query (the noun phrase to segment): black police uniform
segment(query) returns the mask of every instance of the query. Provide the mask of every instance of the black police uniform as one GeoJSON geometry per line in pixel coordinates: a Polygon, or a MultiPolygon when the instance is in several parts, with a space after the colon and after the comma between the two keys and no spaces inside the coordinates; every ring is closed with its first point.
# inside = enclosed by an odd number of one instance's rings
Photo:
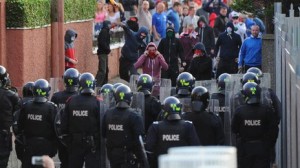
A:
{"type": "Polygon", "coordinates": [[[117,108],[112,108],[107,111],[103,118],[102,132],[102,136],[106,139],[106,145],[108,158],[110,162],[111,168],[120,168],[125,167],[129,168],[133,167],[137,167],[139,165],[136,163],[142,163],[141,151],[138,139],[138,135],[144,135],[144,129],[142,120],[141,116],[136,113],[133,109],[129,108],[121,108],[115,107],[117,108]]]}
{"type": "Polygon", "coordinates": [[[4,87],[0,87],[0,100],[1,98],[0,105],[0,167],[7,167],[8,160],[9,158],[10,152],[12,149],[12,135],[10,131],[10,127],[12,126],[13,118],[13,112],[17,110],[19,107],[18,108],[19,102],[18,104],[19,99],[17,93],[14,92],[4,87]]]}
{"type": "Polygon", "coordinates": [[[202,112],[196,112],[184,113],[183,115],[183,119],[191,121],[195,127],[198,137],[202,145],[206,146],[207,145],[224,145],[225,141],[224,133],[221,119],[218,116],[211,112],[204,111],[202,112]]]}
{"type": "Polygon", "coordinates": [[[69,167],[76,168],[82,168],[85,161],[85,167],[90,168],[94,168],[100,167],[100,100],[96,97],[88,93],[82,93],[71,97],[66,101],[65,111],[62,116],[61,127],[62,133],[69,135],[70,140],[68,144],[69,162],[69,167]]]}
{"type": "MultiPolygon", "coordinates": [[[[69,91],[65,90],[63,91],[62,91],[54,93],[51,99],[51,102],[55,103],[57,106],[59,111],[57,115],[63,115],[60,113],[63,113],[65,108],[65,104],[68,98],[69,98],[73,95],[75,95],[79,93],[76,91],[69,91]]],[[[67,147],[59,141],[58,144],[58,156],[60,160],[61,164],[60,167],[63,168],[68,168],[68,154],[67,147]]]]}
{"type": "Polygon", "coordinates": [[[31,162],[31,157],[34,156],[49,155],[50,157],[54,157],[56,153],[56,137],[54,129],[54,122],[55,116],[57,112],[57,106],[51,102],[47,101],[46,97],[40,97],[38,102],[34,100],[28,102],[24,104],[20,112],[20,116],[18,122],[18,130],[23,132],[24,138],[25,150],[22,162],[22,168],[32,167],[31,162]]]}
{"type": "Polygon", "coordinates": [[[146,141],[146,150],[152,152],[154,156],[149,156],[149,161],[152,168],[158,167],[158,156],[162,154],[166,154],[168,149],[172,147],[187,146],[191,146],[200,145],[200,143],[197,134],[193,125],[192,122],[183,120],[162,120],[164,121],[155,122],[151,125],[148,131],[146,141]]]}
{"type": "Polygon", "coordinates": [[[259,104],[251,105],[246,104],[241,106],[237,109],[232,121],[232,129],[233,133],[237,134],[238,139],[237,148],[238,146],[239,164],[240,168],[268,168],[270,163],[269,160],[269,156],[271,147],[275,144],[278,132],[278,128],[275,120],[270,108],[264,105],[259,104]]]}
{"type": "Polygon", "coordinates": [[[161,104],[159,100],[155,97],[151,95],[145,95],[145,130],[147,131],[152,123],[155,121],[157,121],[159,115],[161,111],[161,104]]]}

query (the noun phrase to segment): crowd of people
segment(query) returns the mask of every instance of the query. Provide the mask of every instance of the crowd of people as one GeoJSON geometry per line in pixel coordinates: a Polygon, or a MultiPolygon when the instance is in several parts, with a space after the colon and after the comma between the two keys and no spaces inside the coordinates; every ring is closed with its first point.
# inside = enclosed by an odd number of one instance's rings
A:
{"type": "Polygon", "coordinates": [[[262,36],[265,30],[263,22],[252,14],[233,11],[226,2],[210,0],[206,2],[189,0],[184,2],[172,1],[171,8],[166,1],[139,0],[125,0],[118,2],[111,0],[107,2],[98,1],[95,16],[95,30],[99,32],[97,53],[99,60],[98,70],[96,77],[89,72],[81,73],[76,69],[77,59],[75,55],[74,42],[77,37],[75,30],[67,30],[65,36],[65,72],[63,76],[65,89],[56,93],[49,99],[51,87],[47,80],[39,79],[34,82],[27,82],[23,87],[22,97],[19,97],[16,91],[10,84],[9,76],[5,67],[0,66],[0,126],[0,167],[6,167],[12,146],[12,134],[9,129],[12,125],[15,141],[15,149],[23,168],[33,167],[31,160],[33,156],[46,156],[53,157],[58,153],[62,168],[103,167],[110,165],[111,168],[130,167],[158,167],[158,156],[166,153],[170,147],[184,146],[233,145],[238,148],[238,165],[242,168],[269,168],[275,159],[275,145],[278,134],[278,125],[280,121],[280,102],[272,90],[260,85],[260,81],[264,78],[262,74],[262,36]],[[139,97],[143,103],[141,112],[137,112],[132,106],[133,93],[130,87],[122,83],[108,84],[108,77],[108,56],[110,52],[110,30],[117,26],[124,30],[125,43],[121,50],[119,73],[122,79],[129,81],[131,75],[142,73],[137,80],[135,90],[142,93],[144,97],[139,97]],[[159,101],[161,94],[155,87],[160,87],[161,79],[170,79],[172,90],[163,102],[159,101]],[[217,85],[216,90],[202,86],[196,85],[196,81],[209,81],[211,85],[217,85]],[[232,82],[233,76],[239,73],[243,75],[240,83],[232,82]],[[235,84],[239,92],[224,90],[231,84],[235,84]]]}

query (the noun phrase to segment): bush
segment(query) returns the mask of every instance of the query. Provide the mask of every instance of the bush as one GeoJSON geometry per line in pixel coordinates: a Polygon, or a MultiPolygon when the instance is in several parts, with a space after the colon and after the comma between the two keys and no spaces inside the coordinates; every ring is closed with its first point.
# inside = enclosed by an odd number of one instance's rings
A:
{"type": "MultiPolygon", "coordinates": [[[[36,27],[43,26],[47,25],[51,23],[51,4],[52,0],[6,0],[6,23],[7,27],[20,27],[18,28],[27,27],[36,27]]],[[[95,1],[89,0],[64,0],[64,18],[65,22],[72,21],[90,19],[94,17],[95,5],[95,1]]]]}

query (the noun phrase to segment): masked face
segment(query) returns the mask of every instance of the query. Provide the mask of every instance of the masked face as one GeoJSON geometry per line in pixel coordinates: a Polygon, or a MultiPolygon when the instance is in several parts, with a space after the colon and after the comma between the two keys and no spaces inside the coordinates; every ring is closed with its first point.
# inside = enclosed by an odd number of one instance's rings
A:
{"type": "Polygon", "coordinates": [[[231,27],[227,27],[227,29],[226,30],[228,34],[231,34],[232,32],[232,28],[231,27]]]}
{"type": "Polygon", "coordinates": [[[204,27],[204,24],[201,22],[199,22],[198,25],[200,28],[204,27]]]}
{"type": "Polygon", "coordinates": [[[202,56],[203,54],[202,50],[196,49],[194,50],[194,54],[198,56],[202,56]]]}
{"type": "Polygon", "coordinates": [[[151,58],[155,58],[156,56],[156,48],[154,47],[149,47],[148,50],[148,56],[151,58]]]}
{"type": "Polygon", "coordinates": [[[140,36],[141,39],[145,39],[146,38],[146,34],[145,33],[141,33],[140,36]]]}
{"type": "Polygon", "coordinates": [[[172,31],[168,31],[167,33],[167,37],[170,38],[174,37],[174,32],[172,31]]]}

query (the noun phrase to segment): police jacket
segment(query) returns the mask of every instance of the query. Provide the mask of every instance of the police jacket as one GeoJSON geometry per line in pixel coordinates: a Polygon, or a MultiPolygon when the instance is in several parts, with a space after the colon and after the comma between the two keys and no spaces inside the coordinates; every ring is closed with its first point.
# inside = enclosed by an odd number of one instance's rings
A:
{"type": "Polygon", "coordinates": [[[161,104],[159,100],[153,96],[149,95],[145,95],[145,131],[147,131],[151,124],[155,121],[156,121],[161,111],[161,104]]]}
{"type": "Polygon", "coordinates": [[[54,93],[51,99],[51,102],[55,103],[57,106],[59,110],[64,109],[65,107],[65,106],[67,99],[73,95],[78,94],[78,92],[74,91],[75,92],[70,92],[65,90],[63,91],[62,91],[54,93]]]}
{"type": "Polygon", "coordinates": [[[266,142],[266,143],[271,145],[275,144],[277,137],[278,131],[278,127],[276,122],[276,118],[272,114],[272,109],[265,105],[259,104],[246,104],[237,108],[232,121],[232,132],[238,135],[240,138],[242,142],[255,141],[261,141],[266,142]]]}
{"type": "Polygon", "coordinates": [[[13,114],[18,108],[19,110],[19,98],[17,94],[17,93],[14,92],[5,88],[0,88],[0,126],[0,130],[9,130],[13,120],[13,114]]]}
{"type": "Polygon", "coordinates": [[[107,139],[107,141],[106,145],[108,149],[124,149],[125,146],[128,151],[134,152],[137,150],[137,146],[139,146],[139,142],[138,139],[139,135],[144,135],[144,129],[142,120],[141,116],[136,113],[133,109],[129,108],[110,108],[105,114],[103,118],[102,129],[102,136],[107,139]]]}
{"type": "Polygon", "coordinates": [[[224,145],[225,141],[225,137],[221,119],[216,115],[213,113],[205,111],[201,112],[192,112],[184,113],[183,115],[183,119],[187,120],[192,121],[200,141],[202,145],[224,145]]]}
{"type": "Polygon", "coordinates": [[[146,150],[152,152],[157,156],[167,153],[167,150],[172,147],[187,146],[191,146],[200,145],[200,143],[197,134],[193,125],[192,122],[183,120],[171,120],[173,121],[166,120],[162,120],[164,121],[155,122],[151,125],[147,134],[146,143],[146,150]]]}
{"type": "Polygon", "coordinates": [[[20,112],[20,116],[18,122],[18,129],[23,133],[26,138],[26,139],[35,138],[43,138],[53,142],[55,141],[54,121],[56,113],[57,113],[57,109],[56,105],[51,102],[48,101],[42,102],[28,101],[30,102],[24,103],[22,108],[20,112]]]}
{"type": "Polygon", "coordinates": [[[62,114],[61,125],[61,129],[62,133],[73,135],[89,136],[96,135],[100,134],[100,100],[96,97],[90,94],[81,94],[79,95],[75,95],[71,97],[67,100],[65,108],[65,112],[62,114]]]}

